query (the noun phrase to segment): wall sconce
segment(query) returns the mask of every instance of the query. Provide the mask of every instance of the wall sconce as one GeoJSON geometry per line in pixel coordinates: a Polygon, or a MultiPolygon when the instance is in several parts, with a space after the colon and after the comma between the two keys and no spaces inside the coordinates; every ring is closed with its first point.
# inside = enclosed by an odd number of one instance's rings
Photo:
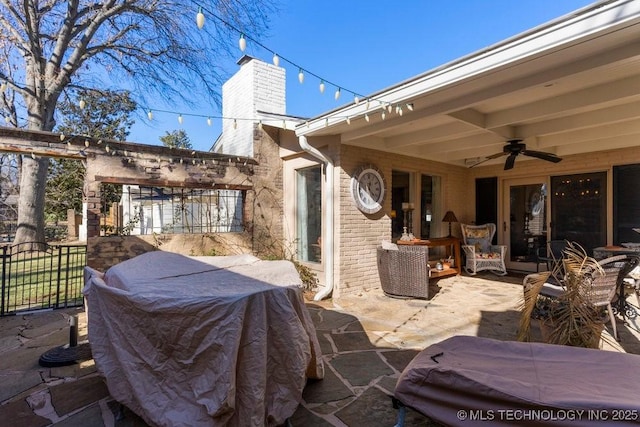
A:
{"type": "Polygon", "coordinates": [[[449,233],[447,237],[452,237],[451,227],[451,223],[454,222],[458,222],[458,221],[455,215],[452,211],[447,211],[442,221],[444,222],[448,222],[449,224],[449,233]]]}

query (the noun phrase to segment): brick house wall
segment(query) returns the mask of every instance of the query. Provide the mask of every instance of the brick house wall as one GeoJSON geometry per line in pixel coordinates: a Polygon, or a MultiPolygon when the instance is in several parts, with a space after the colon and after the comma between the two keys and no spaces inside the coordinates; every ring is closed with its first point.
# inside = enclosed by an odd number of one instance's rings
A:
{"type": "MultiPolygon", "coordinates": [[[[470,216],[475,208],[467,203],[471,194],[470,189],[467,184],[469,173],[466,168],[404,156],[394,155],[384,152],[349,146],[340,146],[337,176],[339,187],[337,203],[336,234],[336,245],[337,251],[335,276],[337,285],[333,295],[337,296],[365,292],[380,287],[376,257],[376,249],[382,240],[391,240],[391,199],[390,195],[392,170],[399,170],[440,176],[442,180],[443,207],[447,210],[452,210],[463,218],[470,216]],[[385,179],[386,192],[382,211],[373,215],[367,215],[358,210],[352,199],[350,190],[352,173],[363,164],[372,164],[381,171],[385,179]]],[[[446,225],[441,225],[441,233],[447,234],[446,225]]],[[[459,236],[459,227],[453,234],[459,236]]]]}

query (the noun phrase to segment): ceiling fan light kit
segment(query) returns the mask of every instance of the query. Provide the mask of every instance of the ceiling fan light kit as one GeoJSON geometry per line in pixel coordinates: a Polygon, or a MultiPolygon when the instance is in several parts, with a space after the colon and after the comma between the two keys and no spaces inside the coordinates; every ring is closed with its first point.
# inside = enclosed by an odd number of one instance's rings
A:
{"type": "Polygon", "coordinates": [[[507,144],[503,146],[503,151],[489,156],[482,160],[470,166],[473,167],[492,159],[498,158],[503,156],[508,155],[504,166],[504,170],[509,170],[513,168],[515,163],[516,157],[520,154],[555,163],[561,162],[562,158],[552,153],[530,150],[526,150],[526,144],[522,143],[522,139],[513,139],[507,141],[507,144]]]}

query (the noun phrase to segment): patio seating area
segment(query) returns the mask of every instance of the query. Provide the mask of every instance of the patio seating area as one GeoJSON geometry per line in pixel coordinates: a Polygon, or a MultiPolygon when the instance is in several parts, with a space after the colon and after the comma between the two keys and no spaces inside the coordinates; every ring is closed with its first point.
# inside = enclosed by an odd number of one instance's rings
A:
{"type": "MultiPolygon", "coordinates": [[[[325,365],[325,379],[317,381],[309,381],[303,392],[304,400],[290,420],[292,426],[393,426],[398,412],[392,407],[390,396],[403,369],[420,350],[452,336],[467,335],[513,341],[517,334],[523,275],[510,274],[502,277],[484,272],[475,276],[452,276],[430,281],[429,299],[400,299],[387,297],[379,290],[318,302],[306,301],[315,326],[325,365]]],[[[69,342],[69,315],[79,314],[80,340],[86,339],[86,316],[82,310],[66,310],[0,318],[0,417],[16,426],[145,426],[144,422],[127,409],[120,413],[120,407],[109,394],[104,382],[97,374],[92,360],[66,367],[43,368],[38,365],[39,356],[51,348],[69,342]]],[[[626,326],[617,318],[620,342],[616,343],[607,332],[603,350],[640,354],[640,318],[629,318],[626,326]]],[[[408,410],[405,426],[437,425],[419,414],[408,410]]],[[[535,339],[540,331],[532,330],[535,339]]]]}

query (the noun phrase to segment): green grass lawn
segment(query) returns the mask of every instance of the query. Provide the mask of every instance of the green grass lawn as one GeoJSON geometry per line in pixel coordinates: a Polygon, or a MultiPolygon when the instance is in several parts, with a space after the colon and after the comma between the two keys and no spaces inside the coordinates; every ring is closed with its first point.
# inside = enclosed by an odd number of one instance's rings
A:
{"type": "Polygon", "coordinates": [[[86,246],[53,246],[51,250],[30,252],[21,252],[10,255],[7,250],[0,266],[0,276],[2,280],[3,313],[17,311],[82,305],[83,269],[86,263],[86,246]]]}

